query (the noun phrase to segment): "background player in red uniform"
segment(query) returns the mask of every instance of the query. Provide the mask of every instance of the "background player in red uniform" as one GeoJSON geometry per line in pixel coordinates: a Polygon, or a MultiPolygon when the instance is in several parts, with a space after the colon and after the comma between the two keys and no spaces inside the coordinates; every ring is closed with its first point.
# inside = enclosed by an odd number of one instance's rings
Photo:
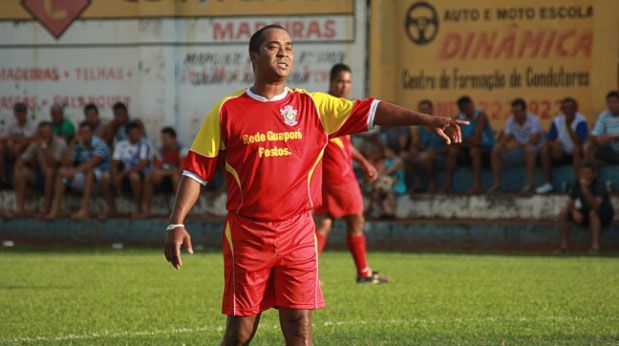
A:
{"type": "MultiPolygon", "coordinates": [[[[333,226],[334,219],[343,217],[347,226],[347,243],[357,270],[357,282],[370,284],[387,283],[388,279],[380,275],[369,267],[367,260],[366,243],[364,232],[363,200],[360,188],[352,164],[353,159],[359,163],[368,181],[374,181],[378,175],[375,167],[352,146],[350,135],[341,137],[331,138],[325,150],[323,158],[323,205],[316,209],[316,215],[320,216],[316,233],[319,254],[323,251],[328,236],[333,226]]],[[[336,64],[331,68],[329,94],[339,98],[349,98],[352,84],[352,72],[349,66],[342,64],[336,64]]]]}
{"type": "Polygon", "coordinates": [[[286,80],[295,61],[291,38],[283,27],[271,25],[258,30],[250,40],[249,49],[255,77],[252,87],[225,98],[212,108],[197,135],[184,163],[184,171],[171,215],[164,247],[165,258],[178,270],[182,265],[180,250],[183,243],[189,253],[193,252],[189,234],[182,223],[199,196],[201,186],[213,177],[219,161],[227,173],[228,189],[227,213],[223,245],[225,282],[222,312],[228,316],[223,345],[244,345],[250,342],[257,329],[261,312],[272,307],[278,308],[281,328],[287,345],[311,345],[311,311],[324,305],[318,277],[318,258],[311,210],[321,203],[322,169],[320,165],[322,154],[329,138],[365,131],[375,125],[400,126],[425,125],[448,142],[461,140],[459,125],[466,122],[450,118],[425,115],[385,102],[369,99],[354,102],[324,94],[286,88],[286,80]]]}

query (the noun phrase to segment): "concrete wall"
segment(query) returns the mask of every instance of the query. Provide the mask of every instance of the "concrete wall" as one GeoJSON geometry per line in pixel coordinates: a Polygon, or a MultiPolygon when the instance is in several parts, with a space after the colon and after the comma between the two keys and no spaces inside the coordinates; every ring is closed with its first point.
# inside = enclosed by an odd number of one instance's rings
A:
{"type": "MultiPolygon", "coordinates": [[[[491,223],[440,222],[414,221],[416,222],[368,222],[365,229],[369,250],[432,250],[511,251],[553,250],[557,248],[559,233],[557,226],[549,223],[532,222],[522,223],[497,222],[491,223]]],[[[103,222],[91,221],[79,222],[68,220],[50,221],[22,220],[0,220],[0,241],[11,240],[16,246],[29,245],[58,245],[109,246],[113,243],[121,243],[127,247],[147,246],[158,247],[162,245],[166,224],[165,220],[149,220],[137,221],[118,219],[103,222]]],[[[223,219],[207,221],[187,221],[186,224],[192,236],[192,241],[195,248],[219,249],[222,241],[223,219]]],[[[327,243],[327,250],[341,250],[346,249],[344,225],[340,220],[336,225],[327,243]]],[[[619,224],[601,234],[602,251],[619,251],[619,224]]],[[[572,238],[573,249],[585,250],[590,246],[590,237],[586,231],[575,231],[572,238]]]]}

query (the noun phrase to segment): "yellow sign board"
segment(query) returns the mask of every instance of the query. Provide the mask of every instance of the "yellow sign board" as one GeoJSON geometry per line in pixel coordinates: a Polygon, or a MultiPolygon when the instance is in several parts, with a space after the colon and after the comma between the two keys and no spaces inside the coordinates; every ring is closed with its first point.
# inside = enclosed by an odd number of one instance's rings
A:
{"type": "Polygon", "coordinates": [[[618,50],[617,25],[619,2],[588,0],[549,0],[542,2],[531,0],[509,0],[504,1],[482,0],[464,2],[456,0],[414,0],[380,1],[373,2],[372,40],[370,86],[373,94],[413,107],[422,99],[432,99],[437,113],[452,115],[457,113],[455,100],[467,94],[488,114],[495,130],[500,129],[511,113],[511,101],[521,97],[527,100],[530,111],[539,115],[546,125],[559,111],[560,100],[569,96],[578,100],[581,112],[591,120],[603,109],[605,92],[617,88],[617,54],[618,50]],[[614,63],[599,66],[600,57],[600,53],[614,57],[614,63]],[[602,23],[615,27],[615,32],[604,32],[602,23]]]}

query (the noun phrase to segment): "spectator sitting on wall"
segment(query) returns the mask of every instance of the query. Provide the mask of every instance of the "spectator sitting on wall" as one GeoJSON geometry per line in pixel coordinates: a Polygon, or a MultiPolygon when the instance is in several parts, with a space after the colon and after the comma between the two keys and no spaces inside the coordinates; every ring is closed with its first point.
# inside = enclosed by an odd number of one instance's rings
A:
{"type": "Polygon", "coordinates": [[[466,120],[470,124],[461,127],[462,133],[462,143],[450,145],[447,150],[448,154],[446,168],[446,181],[443,190],[447,192],[451,191],[453,177],[458,164],[465,165],[472,165],[473,173],[473,183],[467,193],[476,193],[480,191],[481,185],[481,177],[484,159],[488,157],[491,150],[494,144],[494,135],[487,116],[482,110],[476,109],[472,99],[468,96],[463,96],[457,100],[457,105],[460,112],[457,116],[458,119],[466,120]]]}
{"type": "Polygon", "coordinates": [[[84,115],[85,121],[90,124],[94,135],[100,138],[101,135],[105,126],[99,115],[99,111],[96,105],[92,103],[90,103],[85,106],[83,111],[84,115]]]}
{"type": "Polygon", "coordinates": [[[608,109],[599,115],[591,134],[592,140],[587,150],[587,155],[590,160],[597,160],[602,163],[611,164],[619,164],[619,91],[612,91],[607,94],[606,100],[608,109]]]}
{"type": "Polygon", "coordinates": [[[37,127],[33,120],[28,119],[28,109],[24,103],[16,103],[13,107],[13,120],[7,123],[0,134],[0,187],[5,186],[10,186],[9,172],[13,167],[15,161],[28,146],[34,137],[37,127]]]}
{"type": "Polygon", "coordinates": [[[402,159],[398,156],[394,150],[388,147],[384,147],[383,152],[377,147],[372,155],[372,160],[378,171],[378,179],[373,183],[373,187],[367,212],[371,214],[375,206],[379,209],[380,217],[384,219],[394,219],[395,215],[397,198],[406,193],[407,189],[402,159]]]}
{"type": "MultiPolygon", "coordinates": [[[[428,178],[428,184],[427,193],[433,193],[436,191],[436,162],[439,157],[445,155],[447,148],[443,139],[436,135],[435,133],[427,131],[425,127],[419,127],[417,136],[415,142],[415,147],[418,153],[417,160],[420,166],[426,171],[428,178]]],[[[433,103],[429,100],[423,100],[419,102],[418,108],[419,112],[426,114],[434,114],[433,109],[433,103]]]]}
{"type": "Polygon", "coordinates": [[[171,127],[166,127],[161,130],[161,139],[162,147],[153,162],[154,168],[150,174],[146,176],[143,188],[143,213],[139,217],[145,218],[151,215],[151,204],[154,193],[158,189],[168,193],[175,193],[181,178],[182,172],[182,163],[188,151],[177,142],[176,131],[171,127]]]}
{"type": "Polygon", "coordinates": [[[50,113],[52,121],[52,129],[54,134],[64,139],[67,144],[71,143],[72,140],[75,135],[75,128],[73,124],[69,120],[64,117],[64,107],[59,104],[53,104],[50,109],[50,113]]]}
{"type": "Polygon", "coordinates": [[[527,170],[527,181],[525,185],[522,189],[522,192],[531,192],[533,188],[533,182],[536,166],[536,156],[544,143],[543,136],[543,131],[539,119],[536,115],[527,112],[527,107],[526,103],[523,99],[517,98],[512,103],[512,114],[508,119],[498,145],[492,151],[492,157],[491,161],[494,183],[490,190],[492,193],[500,190],[502,162],[506,161],[513,164],[520,164],[525,163],[527,170]]]}
{"type": "MultiPolygon", "coordinates": [[[[105,142],[93,134],[93,129],[90,123],[85,121],[79,124],[77,139],[70,152],[65,157],[62,168],[60,168],[55,182],[54,191],[54,197],[51,211],[47,214],[46,219],[55,219],[60,215],[62,198],[66,187],[68,187],[83,194],[82,203],[80,209],[71,216],[74,219],[86,219],[90,217],[89,209],[90,199],[96,182],[101,183],[103,174],[109,170],[110,166],[111,153],[105,142]]],[[[99,190],[105,191],[103,187],[99,190]]]]}
{"type": "Polygon", "coordinates": [[[146,137],[144,126],[141,120],[130,117],[128,111],[127,107],[124,103],[118,102],[113,105],[113,119],[105,125],[104,129],[102,130],[101,137],[103,139],[110,145],[127,139],[128,135],[127,130],[127,125],[131,123],[137,124],[140,132],[140,136],[146,137]]]}
{"type": "Polygon", "coordinates": [[[614,214],[609,195],[604,183],[597,179],[597,174],[595,162],[587,160],[580,165],[578,177],[573,184],[570,194],[570,199],[566,207],[561,211],[559,220],[561,232],[561,237],[560,252],[566,252],[569,245],[569,240],[570,224],[575,224],[588,227],[592,237],[591,253],[598,254],[600,246],[599,239],[600,231],[606,228],[613,222],[614,214]]]}
{"type": "Polygon", "coordinates": [[[15,165],[15,169],[14,178],[15,182],[16,204],[13,217],[21,217],[24,213],[26,191],[28,186],[44,190],[44,206],[42,215],[48,212],[50,208],[53,188],[53,185],[59,165],[64,156],[67,149],[67,144],[62,138],[54,135],[52,129],[52,124],[46,121],[39,123],[36,138],[21,155],[15,165]]]}
{"type": "Polygon", "coordinates": [[[413,144],[412,127],[384,127],[380,129],[381,145],[385,145],[398,155],[402,160],[405,173],[407,178],[410,178],[412,185],[412,191],[418,191],[421,187],[421,182],[415,166],[414,161],[417,156],[417,151],[413,144]]]}
{"type": "MultiPolygon", "coordinates": [[[[110,172],[111,181],[115,192],[124,192],[133,194],[135,206],[133,217],[141,215],[142,209],[142,189],[144,177],[152,171],[152,164],[153,152],[150,144],[147,139],[141,136],[142,131],[137,123],[133,122],[126,125],[126,129],[127,139],[120,141],[115,145],[112,160],[112,166],[110,172]]],[[[117,210],[113,206],[113,199],[107,202],[113,207],[110,209],[113,214],[117,210]]]]}
{"type": "Polygon", "coordinates": [[[28,118],[27,107],[24,103],[16,103],[13,108],[14,119],[6,125],[0,137],[0,186],[4,185],[8,185],[9,181],[8,176],[8,170],[12,167],[14,162],[28,146],[32,141],[37,130],[36,124],[28,118]]]}
{"type": "Polygon", "coordinates": [[[545,183],[536,189],[536,193],[546,193],[552,191],[554,187],[551,182],[551,172],[552,164],[571,164],[574,168],[575,175],[577,175],[583,155],[583,143],[587,140],[588,134],[588,130],[586,118],[580,113],[578,113],[578,107],[575,99],[568,97],[563,100],[561,104],[561,113],[553,119],[550,130],[547,135],[547,140],[540,153],[544,176],[545,183]]]}

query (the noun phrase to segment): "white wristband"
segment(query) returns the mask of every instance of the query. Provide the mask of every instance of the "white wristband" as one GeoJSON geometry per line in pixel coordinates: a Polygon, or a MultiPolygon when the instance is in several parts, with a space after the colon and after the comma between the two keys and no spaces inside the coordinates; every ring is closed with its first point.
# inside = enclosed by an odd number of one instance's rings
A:
{"type": "Polygon", "coordinates": [[[171,224],[166,227],[166,231],[174,230],[174,229],[182,227],[184,228],[184,224],[171,224]]]}

